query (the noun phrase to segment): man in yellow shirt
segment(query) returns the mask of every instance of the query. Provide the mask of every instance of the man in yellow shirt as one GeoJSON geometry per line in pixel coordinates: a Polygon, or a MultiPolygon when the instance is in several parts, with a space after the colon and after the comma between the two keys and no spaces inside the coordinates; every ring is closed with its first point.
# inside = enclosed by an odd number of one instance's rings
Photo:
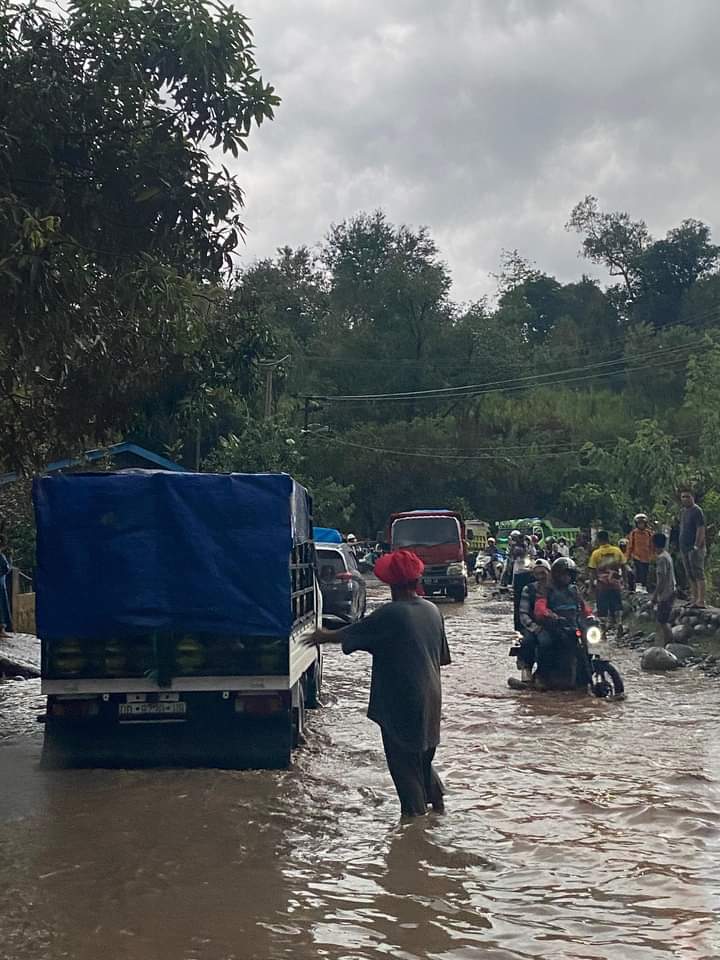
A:
{"type": "Polygon", "coordinates": [[[611,544],[608,532],[603,530],[597,533],[597,548],[592,552],[588,565],[592,584],[596,590],[596,602],[598,615],[606,630],[609,623],[616,626],[619,635],[623,633],[623,624],[622,589],[626,568],[626,557],[620,548],[611,544]]]}

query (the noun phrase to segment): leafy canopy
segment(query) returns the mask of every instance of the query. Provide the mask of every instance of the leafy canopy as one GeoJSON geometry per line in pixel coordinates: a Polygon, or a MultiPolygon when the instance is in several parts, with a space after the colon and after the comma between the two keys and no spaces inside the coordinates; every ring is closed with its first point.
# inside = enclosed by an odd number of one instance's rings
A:
{"type": "Polygon", "coordinates": [[[192,342],[207,318],[208,285],[220,280],[242,235],[240,186],[224,167],[216,168],[207,150],[215,146],[234,155],[246,148],[251,127],[271,118],[279,99],[259,75],[248,20],[227,3],[190,0],[72,0],[64,17],[36,0],[0,5],[0,295],[4,307],[0,338],[0,414],[11,427],[0,439],[0,463],[21,467],[69,444],[76,446],[85,436],[96,440],[126,420],[133,403],[162,372],[167,351],[192,342]]]}

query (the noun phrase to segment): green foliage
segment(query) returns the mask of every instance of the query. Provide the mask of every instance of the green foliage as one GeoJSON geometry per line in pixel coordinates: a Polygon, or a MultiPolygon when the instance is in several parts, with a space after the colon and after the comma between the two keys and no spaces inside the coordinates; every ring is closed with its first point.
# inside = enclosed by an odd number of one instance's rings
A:
{"type": "Polygon", "coordinates": [[[295,430],[282,415],[268,420],[258,420],[248,415],[242,429],[221,438],[214,450],[204,462],[204,470],[216,472],[281,472],[294,473],[303,461],[298,443],[294,435],[295,430]]]}
{"type": "Polygon", "coordinates": [[[720,466],[720,338],[706,334],[700,344],[700,351],[689,360],[686,394],[686,407],[693,418],[699,433],[698,443],[700,458],[704,470],[713,477],[717,477],[720,466]]]}
{"type": "Polygon", "coordinates": [[[5,321],[0,329],[0,415],[8,426],[0,438],[0,461],[10,468],[40,462],[50,453],[101,440],[113,429],[125,427],[138,403],[148,396],[170,358],[193,348],[206,318],[203,299],[228,266],[243,229],[239,214],[243,192],[227,170],[215,166],[205,146],[236,153],[245,147],[252,126],[272,117],[278,98],[258,74],[248,21],[230,5],[192,0],[122,0],[74,0],[62,16],[34,0],[4,3],[0,10],[0,284],[5,321]]]}

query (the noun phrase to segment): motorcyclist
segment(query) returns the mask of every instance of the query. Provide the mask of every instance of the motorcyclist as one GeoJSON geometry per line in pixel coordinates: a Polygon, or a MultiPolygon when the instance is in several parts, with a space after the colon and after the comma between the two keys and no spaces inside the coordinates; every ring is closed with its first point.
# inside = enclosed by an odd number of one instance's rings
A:
{"type": "MultiPolygon", "coordinates": [[[[538,639],[542,626],[535,616],[535,606],[539,595],[545,593],[549,586],[551,574],[551,567],[549,562],[543,558],[535,559],[532,570],[533,581],[524,587],[521,595],[519,612],[522,636],[517,657],[517,665],[521,672],[521,678],[520,683],[526,685],[532,682],[532,671],[535,664],[538,639]]],[[[515,679],[510,685],[517,686],[515,679]]]]}
{"type": "Polygon", "coordinates": [[[542,627],[538,635],[536,656],[539,678],[554,674],[568,672],[567,681],[558,685],[565,686],[574,686],[576,680],[589,682],[589,677],[576,677],[576,656],[577,642],[574,631],[585,626],[587,620],[592,619],[592,611],[583,600],[576,585],[576,565],[571,558],[561,557],[552,563],[550,584],[546,593],[539,595],[535,603],[534,617],[542,627]]]}
{"type": "Polygon", "coordinates": [[[531,542],[534,549],[534,557],[537,559],[546,559],[546,554],[544,549],[540,543],[540,538],[535,533],[531,537],[531,542]]]}
{"type": "Polygon", "coordinates": [[[514,530],[510,533],[508,555],[501,583],[508,585],[512,583],[514,606],[514,627],[517,632],[521,633],[521,626],[519,612],[520,602],[522,591],[533,579],[532,570],[532,561],[529,555],[526,539],[519,530],[514,530]]]}
{"type": "Polygon", "coordinates": [[[500,559],[500,555],[497,546],[496,539],[488,536],[487,543],[483,557],[479,553],[475,565],[476,576],[476,580],[479,584],[481,578],[484,579],[491,578],[496,584],[498,580],[497,564],[500,559]]]}

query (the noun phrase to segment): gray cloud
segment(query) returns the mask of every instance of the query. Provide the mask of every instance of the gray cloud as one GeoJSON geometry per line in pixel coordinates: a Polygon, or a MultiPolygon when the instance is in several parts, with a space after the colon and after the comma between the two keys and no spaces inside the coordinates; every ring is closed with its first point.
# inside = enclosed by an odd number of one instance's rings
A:
{"type": "Polygon", "coordinates": [[[393,221],[428,225],[453,271],[457,299],[475,298],[495,289],[490,273],[497,268],[501,248],[515,248],[561,279],[572,279],[590,267],[576,259],[578,240],[562,229],[572,206],[588,192],[598,195],[604,207],[626,209],[660,234],[688,215],[719,225],[720,195],[717,179],[720,132],[715,118],[720,97],[720,4],[715,0],[531,0],[303,0],[235,0],[253,20],[260,68],[284,99],[275,122],[253,134],[249,153],[234,164],[246,193],[248,238],[243,260],[272,254],[279,244],[310,244],[322,238],[329,225],[363,209],[384,208],[393,221]]]}

